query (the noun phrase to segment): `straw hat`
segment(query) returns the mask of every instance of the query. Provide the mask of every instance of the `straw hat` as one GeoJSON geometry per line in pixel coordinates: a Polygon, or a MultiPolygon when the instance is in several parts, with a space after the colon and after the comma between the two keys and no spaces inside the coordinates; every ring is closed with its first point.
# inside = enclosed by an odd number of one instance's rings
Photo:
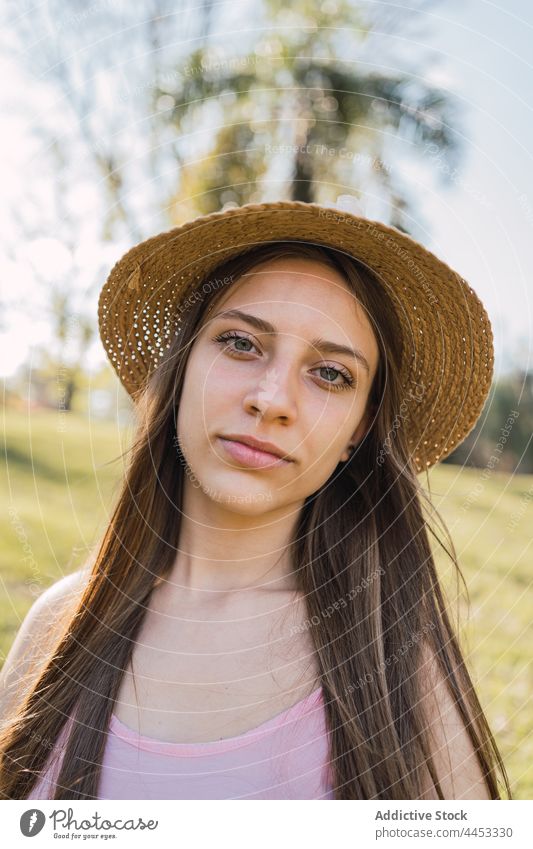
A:
{"type": "Polygon", "coordinates": [[[124,387],[133,398],[170,344],[189,296],[199,286],[197,297],[227,283],[208,276],[223,261],[258,244],[278,240],[298,240],[337,248],[359,259],[376,274],[385,287],[395,313],[404,351],[399,373],[405,392],[397,424],[405,428],[418,473],[451,453],[472,430],[481,413],[491,385],[494,359],[491,324],[482,303],[467,282],[426,248],[398,229],[333,206],[293,201],[278,201],[244,205],[202,216],[135,245],[114,265],[100,293],[98,308],[100,336],[109,359],[124,387]]]}

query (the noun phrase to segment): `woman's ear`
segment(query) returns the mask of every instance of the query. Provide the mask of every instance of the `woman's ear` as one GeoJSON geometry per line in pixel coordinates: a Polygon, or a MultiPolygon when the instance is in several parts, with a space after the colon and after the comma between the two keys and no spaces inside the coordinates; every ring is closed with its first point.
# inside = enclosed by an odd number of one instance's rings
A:
{"type": "Polygon", "coordinates": [[[358,426],[354,432],[350,441],[350,442],[354,447],[364,438],[370,427],[374,412],[373,408],[367,408],[358,426]]]}
{"type": "Polygon", "coordinates": [[[375,409],[374,404],[371,407],[366,409],[361,420],[353,434],[347,447],[341,457],[341,462],[345,462],[350,458],[351,454],[357,445],[364,437],[370,428],[375,409]]]}

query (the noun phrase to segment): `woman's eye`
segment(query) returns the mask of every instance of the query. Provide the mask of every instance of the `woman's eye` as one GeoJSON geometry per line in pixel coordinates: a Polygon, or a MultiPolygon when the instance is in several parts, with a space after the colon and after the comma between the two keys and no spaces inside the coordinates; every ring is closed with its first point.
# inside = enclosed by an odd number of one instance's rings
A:
{"type": "MultiPolygon", "coordinates": [[[[322,384],[333,390],[338,390],[350,388],[355,385],[355,380],[348,370],[340,369],[326,364],[314,369],[314,371],[325,372],[332,376],[333,374],[333,380],[322,377],[319,378],[322,384]],[[343,380],[339,383],[332,382],[339,377],[343,380]]],[[[242,353],[252,353],[251,348],[257,349],[255,345],[249,337],[230,331],[215,336],[213,341],[220,343],[224,343],[225,348],[231,353],[237,354],[242,353]],[[244,343],[244,347],[240,347],[240,343],[244,343]],[[232,341],[235,345],[229,345],[232,341]]]]}
{"type": "MultiPolygon", "coordinates": [[[[230,342],[231,340],[235,340],[235,345],[238,342],[244,342],[255,347],[254,343],[246,336],[234,333],[235,332],[226,332],[215,337],[215,341],[220,342],[230,342]]],[[[240,348],[233,347],[229,349],[239,353],[247,353],[251,352],[249,348],[243,347],[245,348],[240,347],[240,348]]]]}
{"type": "Polygon", "coordinates": [[[324,372],[334,373],[333,374],[342,378],[342,383],[334,383],[328,379],[325,379],[325,382],[330,384],[331,388],[335,389],[343,389],[352,387],[354,384],[354,379],[348,371],[340,370],[331,366],[322,366],[317,370],[324,372]]]}

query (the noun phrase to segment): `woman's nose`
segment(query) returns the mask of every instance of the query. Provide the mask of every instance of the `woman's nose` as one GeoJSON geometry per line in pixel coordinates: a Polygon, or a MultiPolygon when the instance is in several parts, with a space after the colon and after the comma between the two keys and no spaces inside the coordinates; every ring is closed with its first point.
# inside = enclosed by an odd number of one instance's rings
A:
{"type": "Polygon", "coordinates": [[[245,406],[249,412],[258,413],[262,419],[269,419],[282,418],[287,421],[296,418],[297,408],[295,395],[294,378],[288,371],[283,372],[276,367],[269,367],[258,382],[245,397],[245,406]]]}

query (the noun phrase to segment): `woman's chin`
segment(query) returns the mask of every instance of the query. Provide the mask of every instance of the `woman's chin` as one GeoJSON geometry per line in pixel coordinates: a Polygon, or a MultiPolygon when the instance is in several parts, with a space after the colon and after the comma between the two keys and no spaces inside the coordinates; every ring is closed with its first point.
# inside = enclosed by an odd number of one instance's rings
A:
{"type": "Polygon", "coordinates": [[[209,497],[221,507],[237,514],[248,516],[259,516],[263,514],[272,507],[273,499],[269,493],[258,493],[246,496],[242,493],[224,492],[219,492],[214,496],[210,493],[205,493],[209,497]]]}
{"type": "MultiPolygon", "coordinates": [[[[196,486],[203,496],[218,504],[236,512],[248,515],[259,515],[272,507],[274,503],[274,497],[271,490],[267,487],[258,485],[254,487],[246,485],[246,481],[238,480],[239,470],[231,471],[231,477],[237,477],[229,484],[227,480],[222,480],[215,478],[209,481],[203,480],[200,487],[196,486]]],[[[227,471],[223,476],[227,478],[227,471]]]]}

